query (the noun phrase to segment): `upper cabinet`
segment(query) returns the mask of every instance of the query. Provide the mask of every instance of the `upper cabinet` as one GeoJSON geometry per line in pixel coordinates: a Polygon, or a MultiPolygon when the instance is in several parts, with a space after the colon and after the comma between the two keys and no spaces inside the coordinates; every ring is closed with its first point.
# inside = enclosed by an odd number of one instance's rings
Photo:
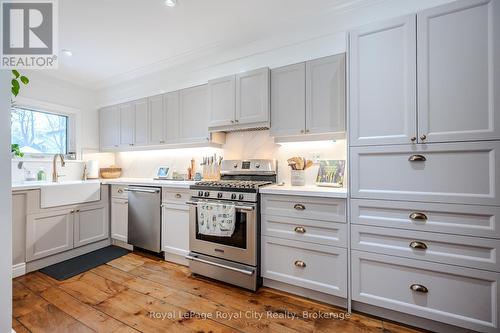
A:
{"type": "Polygon", "coordinates": [[[133,103],[126,103],[118,106],[119,110],[120,120],[120,126],[119,135],[120,139],[119,143],[121,147],[128,147],[134,145],[134,138],[135,126],[134,122],[135,118],[135,109],[133,103]]]}
{"type": "Polygon", "coordinates": [[[398,144],[410,143],[412,138],[416,138],[416,38],[415,15],[410,15],[381,23],[369,25],[350,33],[350,144],[354,146],[359,145],[398,144]]]}
{"type": "Polygon", "coordinates": [[[207,84],[181,90],[179,96],[179,105],[180,109],[179,116],[179,134],[178,138],[183,142],[192,142],[209,141],[207,102],[207,84]]]}
{"type": "Polygon", "coordinates": [[[497,91],[500,84],[500,22],[500,2],[493,0],[463,0],[419,12],[416,16],[412,15],[359,29],[350,33],[350,145],[355,146],[389,144],[451,142],[500,139],[500,95],[497,91]]]}
{"type": "Polygon", "coordinates": [[[149,142],[149,132],[150,128],[148,99],[145,98],[134,102],[134,112],[135,110],[134,119],[134,145],[147,145],[149,142]]]}
{"type": "Polygon", "coordinates": [[[495,0],[463,0],[417,13],[417,29],[418,125],[419,139],[425,142],[438,142],[500,139],[500,2],[495,0]]]}
{"type": "Polygon", "coordinates": [[[164,100],[163,95],[159,95],[148,98],[148,102],[149,124],[149,134],[148,143],[152,145],[157,145],[165,143],[165,132],[164,127],[165,119],[164,104],[164,100]]]}
{"type": "Polygon", "coordinates": [[[311,138],[318,138],[318,134],[326,137],[345,137],[345,54],[340,54],[306,62],[273,69],[271,73],[271,134],[277,138],[290,137],[306,134],[302,139],[311,138]]]}
{"type": "Polygon", "coordinates": [[[119,145],[120,125],[120,121],[119,110],[117,106],[112,106],[104,108],[99,111],[99,123],[100,141],[100,145],[102,150],[108,150],[117,149],[119,145]]]}
{"type": "Polygon", "coordinates": [[[208,81],[209,117],[209,127],[211,131],[227,131],[243,129],[260,128],[269,128],[270,122],[270,112],[269,71],[268,67],[255,70],[208,81]]]}

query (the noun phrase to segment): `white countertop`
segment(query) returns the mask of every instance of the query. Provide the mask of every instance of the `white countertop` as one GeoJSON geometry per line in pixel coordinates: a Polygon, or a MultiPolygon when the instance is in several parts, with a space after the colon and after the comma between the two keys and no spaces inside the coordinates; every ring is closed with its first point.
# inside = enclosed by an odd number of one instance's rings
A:
{"type": "Polygon", "coordinates": [[[118,178],[116,179],[99,179],[83,181],[63,181],[56,183],[49,181],[29,181],[13,182],[11,187],[12,191],[34,190],[39,189],[43,187],[50,186],[54,186],[68,184],[99,182],[103,184],[132,185],[154,186],[178,188],[190,188],[188,187],[196,182],[194,181],[185,181],[163,180],[156,180],[148,178],[118,178]]]}
{"type": "Polygon", "coordinates": [[[277,185],[271,185],[259,189],[259,192],[263,194],[277,194],[286,195],[309,196],[319,197],[340,198],[347,198],[347,188],[322,187],[314,185],[298,186],[285,185],[281,186],[277,185]]]}

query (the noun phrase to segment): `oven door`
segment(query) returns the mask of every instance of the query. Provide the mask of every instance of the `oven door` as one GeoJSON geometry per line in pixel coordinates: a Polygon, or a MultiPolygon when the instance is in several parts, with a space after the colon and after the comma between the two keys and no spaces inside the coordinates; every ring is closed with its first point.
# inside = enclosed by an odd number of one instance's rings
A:
{"type": "MultiPolygon", "coordinates": [[[[197,205],[200,200],[194,199],[188,202],[190,206],[190,251],[249,265],[257,266],[257,208],[255,203],[224,202],[229,204],[231,203],[235,205],[236,212],[234,233],[229,237],[209,236],[198,233],[198,210],[197,205]]],[[[212,201],[216,202],[216,200],[203,200],[208,202],[212,201]]]]}

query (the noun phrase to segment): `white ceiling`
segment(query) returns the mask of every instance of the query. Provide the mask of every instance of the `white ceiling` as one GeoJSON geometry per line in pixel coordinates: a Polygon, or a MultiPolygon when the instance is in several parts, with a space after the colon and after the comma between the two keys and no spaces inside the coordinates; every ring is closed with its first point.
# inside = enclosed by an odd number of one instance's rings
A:
{"type": "Polygon", "coordinates": [[[59,49],[70,49],[73,53],[72,57],[61,55],[59,69],[50,74],[89,87],[102,86],[122,80],[132,73],[149,72],[154,69],[165,69],[186,61],[195,59],[215,50],[219,51],[241,46],[265,38],[272,32],[289,28],[293,30],[318,13],[344,9],[363,0],[178,0],[178,5],[173,8],[167,7],[162,0],[59,0],[59,49]]]}

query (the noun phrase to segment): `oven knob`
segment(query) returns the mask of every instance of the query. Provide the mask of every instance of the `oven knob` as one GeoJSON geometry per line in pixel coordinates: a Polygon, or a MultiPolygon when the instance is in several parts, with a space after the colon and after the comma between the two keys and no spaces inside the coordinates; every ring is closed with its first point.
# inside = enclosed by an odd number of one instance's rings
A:
{"type": "Polygon", "coordinates": [[[218,198],[222,198],[223,197],[223,193],[219,192],[217,195],[218,198]]]}
{"type": "Polygon", "coordinates": [[[236,164],[235,162],[233,165],[233,168],[237,168],[238,166],[237,162],[236,164]]]}
{"type": "Polygon", "coordinates": [[[206,197],[209,197],[210,195],[210,193],[208,191],[204,193],[205,198],[206,197]]]}
{"type": "Polygon", "coordinates": [[[260,168],[260,164],[258,163],[256,163],[255,166],[256,168],[260,168]]]}
{"type": "Polygon", "coordinates": [[[239,200],[243,200],[244,199],[244,195],[242,194],[239,195],[239,200]]]}
{"type": "Polygon", "coordinates": [[[198,194],[198,196],[203,196],[203,191],[199,191],[198,194]]]}
{"type": "Polygon", "coordinates": [[[234,193],[232,194],[231,195],[231,199],[234,199],[232,200],[236,199],[236,194],[234,193]]]}

